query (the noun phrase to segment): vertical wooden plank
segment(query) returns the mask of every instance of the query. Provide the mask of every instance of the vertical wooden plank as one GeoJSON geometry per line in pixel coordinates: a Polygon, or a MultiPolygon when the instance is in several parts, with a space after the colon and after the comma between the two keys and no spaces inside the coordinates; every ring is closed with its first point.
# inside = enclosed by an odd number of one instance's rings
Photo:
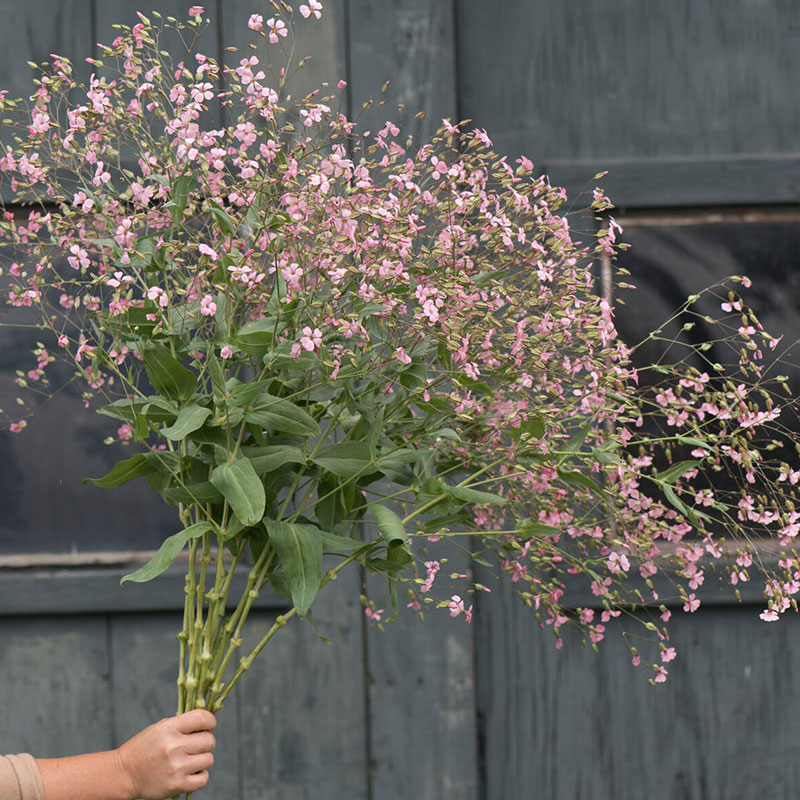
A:
{"type": "Polygon", "coordinates": [[[354,117],[358,118],[362,103],[371,97],[377,103],[385,99],[385,107],[367,112],[360,121],[361,128],[378,132],[386,119],[401,124],[404,133],[413,135],[420,144],[434,132],[444,117],[453,118],[458,113],[456,99],[456,65],[453,0],[397,0],[391,3],[378,3],[371,0],[349,0],[350,88],[354,117]],[[415,120],[415,115],[421,111],[427,115],[424,121],[415,120]],[[390,82],[388,91],[382,95],[381,88],[386,81],[390,82]],[[402,112],[398,112],[398,104],[405,106],[402,112]]]}
{"type": "MultiPolygon", "coordinates": [[[[324,588],[314,607],[314,621],[320,633],[332,640],[330,645],[321,642],[309,623],[293,618],[265,648],[239,686],[242,762],[244,786],[243,800],[315,800],[327,798],[367,799],[365,720],[361,631],[359,626],[358,575],[354,568],[342,572],[338,580],[324,588]]],[[[254,613],[243,649],[256,643],[275,621],[274,613],[254,613]]]]}
{"type": "Polygon", "coordinates": [[[251,13],[261,13],[265,21],[274,16],[274,11],[268,5],[254,5],[248,0],[226,0],[224,14],[221,20],[221,36],[224,48],[236,48],[224,54],[225,62],[231,68],[238,66],[241,59],[256,54],[260,60],[260,66],[267,74],[264,83],[278,90],[278,71],[285,66],[290,55],[291,60],[285,92],[297,99],[320,88],[325,81],[329,86],[321,91],[322,96],[336,90],[337,81],[346,78],[345,27],[344,0],[334,0],[324,3],[321,19],[304,19],[297,10],[299,4],[295,4],[295,38],[290,34],[275,44],[266,44],[259,34],[250,30],[247,23],[251,13]],[[307,65],[296,72],[299,61],[308,57],[307,65]],[[254,51],[251,45],[257,45],[254,51]]]}
{"type": "MultiPolygon", "coordinates": [[[[162,718],[175,715],[177,701],[176,682],[178,666],[178,643],[176,637],[181,625],[181,612],[165,614],[114,615],[111,620],[112,691],[113,705],[113,735],[115,745],[119,745],[145,727],[162,718]]],[[[214,752],[215,763],[211,770],[209,783],[202,792],[204,800],[230,800],[241,797],[238,769],[238,751],[236,698],[232,698],[219,715],[216,731],[217,746],[214,752]]]]}
{"type": "Polygon", "coordinates": [[[19,3],[12,0],[0,0],[0,89],[8,90],[10,97],[29,97],[33,90],[32,73],[25,62],[30,61],[40,63],[54,53],[70,58],[79,75],[88,75],[88,67],[84,61],[85,57],[94,55],[94,44],[91,27],[87,22],[91,17],[91,0],[63,0],[57,3],[52,0],[30,0],[24,3],[19,3]]]}
{"type": "MultiPolygon", "coordinates": [[[[116,24],[134,25],[139,21],[136,12],[140,11],[149,17],[154,24],[159,21],[150,12],[154,10],[160,13],[164,22],[169,15],[182,22],[188,22],[188,10],[193,3],[182,0],[154,0],[143,6],[131,3],[126,0],[104,0],[96,3],[96,17],[95,22],[98,41],[105,44],[110,43],[120,33],[112,27],[116,24]]],[[[183,60],[192,71],[198,66],[193,54],[201,53],[220,61],[218,33],[222,11],[221,6],[222,0],[204,0],[199,3],[204,9],[203,20],[208,23],[192,47],[192,54],[187,57],[186,46],[192,43],[191,33],[184,32],[184,42],[173,31],[166,31],[160,49],[169,52],[174,65],[183,60]]],[[[218,101],[209,101],[208,117],[204,123],[210,127],[218,126],[222,117],[218,101]]]]}
{"type": "Polygon", "coordinates": [[[30,752],[39,757],[57,757],[107,749],[111,746],[111,709],[109,699],[109,674],[106,619],[93,615],[59,619],[20,617],[2,617],[0,623],[0,753],[30,752]]]}
{"type": "MultiPolygon", "coordinates": [[[[478,786],[472,632],[464,617],[452,619],[446,609],[426,607],[426,618],[422,622],[413,611],[403,607],[397,620],[386,624],[384,633],[369,629],[365,641],[368,663],[370,720],[369,724],[373,796],[385,800],[413,797],[419,800],[477,800],[478,786]]],[[[448,599],[456,590],[446,591],[450,572],[470,572],[469,557],[458,554],[455,548],[435,548],[427,553],[428,560],[447,558],[447,563],[442,563],[441,577],[431,593],[439,600],[448,599]]],[[[370,598],[389,609],[380,580],[368,581],[370,598]]]]}
{"type": "Polygon", "coordinates": [[[503,800],[535,790],[535,796],[555,800],[595,797],[619,800],[702,798],[706,800],[763,797],[789,800],[794,794],[799,774],[797,745],[800,723],[794,710],[800,697],[800,678],[793,667],[800,655],[799,620],[793,616],[772,627],[759,621],[757,606],[704,608],[693,616],[673,616],[671,643],[679,650],[666,683],[653,687],[647,683],[648,674],[630,664],[629,652],[613,629],[597,655],[582,647],[575,637],[564,636],[564,649],[556,651],[549,631],[540,631],[526,608],[508,591],[482,597],[476,621],[478,696],[484,751],[486,800],[503,800]]]}

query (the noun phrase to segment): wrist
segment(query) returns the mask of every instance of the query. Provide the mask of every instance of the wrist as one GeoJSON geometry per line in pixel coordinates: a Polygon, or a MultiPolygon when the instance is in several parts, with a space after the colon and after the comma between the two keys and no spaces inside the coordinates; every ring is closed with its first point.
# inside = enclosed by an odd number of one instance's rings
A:
{"type": "Polygon", "coordinates": [[[114,766],[114,771],[117,777],[114,784],[118,791],[114,796],[114,800],[137,800],[140,796],[140,794],[123,750],[124,746],[111,751],[112,758],[114,766]]]}

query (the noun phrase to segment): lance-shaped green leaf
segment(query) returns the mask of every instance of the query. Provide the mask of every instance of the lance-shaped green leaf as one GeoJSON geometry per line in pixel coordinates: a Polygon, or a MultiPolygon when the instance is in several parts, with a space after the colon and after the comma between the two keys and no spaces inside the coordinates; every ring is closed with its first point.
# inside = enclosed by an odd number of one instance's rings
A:
{"type": "Polygon", "coordinates": [[[285,433],[299,435],[310,435],[315,436],[320,434],[319,424],[305,411],[288,400],[264,393],[258,397],[252,409],[245,413],[245,420],[276,433],[285,433]]]}
{"type": "Polygon", "coordinates": [[[374,466],[369,447],[365,442],[343,442],[322,446],[312,461],[337,476],[348,479],[368,471],[374,466]]]}
{"type": "Polygon", "coordinates": [[[405,566],[413,560],[407,533],[401,519],[394,511],[383,505],[377,504],[371,507],[377,522],[379,531],[387,543],[387,561],[400,566],[405,566]]]}
{"type": "Polygon", "coordinates": [[[153,579],[165,571],[175,559],[190,539],[197,538],[214,530],[213,526],[207,522],[199,522],[167,538],[153,557],[144,565],[132,573],[125,575],[121,580],[121,584],[127,581],[142,583],[153,579]]]}
{"type": "Polygon", "coordinates": [[[507,502],[506,498],[496,494],[460,486],[451,486],[446,484],[442,484],[442,488],[447,494],[460,501],[466,503],[476,503],[485,504],[502,505],[507,502]]]}
{"type": "Polygon", "coordinates": [[[518,427],[510,427],[510,433],[513,439],[518,439],[524,434],[528,434],[535,439],[541,439],[545,431],[545,426],[544,417],[536,416],[522,421],[518,427]]]}
{"type": "Polygon", "coordinates": [[[655,476],[655,480],[663,483],[672,484],[680,478],[684,474],[696,468],[702,462],[695,460],[687,460],[673,465],[655,476]]]}
{"type": "Polygon", "coordinates": [[[264,488],[250,461],[246,458],[241,458],[230,465],[221,465],[216,467],[212,473],[211,482],[222,494],[228,502],[234,513],[243,525],[251,526],[260,521],[264,513],[266,502],[264,488]]]}
{"type": "Polygon", "coordinates": [[[214,216],[222,232],[230,236],[235,236],[236,232],[236,225],[232,218],[228,215],[220,205],[211,199],[208,204],[209,209],[214,216]]]}
{"type": "Polygon", "coordinates": [[[172,441],[178,441],[183,439],[201,427],[212,413],[210,409],[194,404],[182,407],[173,425],[162,430],[161,432],[164,436],[172,441]]]}
{"type": "Polygon", "coordinates": [[[581,472],[576,470],[566,470],[558,468],[557,473],[559,478],[566,483],[571,485],[588,489],[597,494],[602,494],[602,490],[596,482],[581,472]]]}
{"type": "Polygon", "coordinates": [[[142,356],[148,378],[156,391],[170,398],[185,402],[193,395],[197,384],[197,378],[195,374],[185,367],[166,349],[157,345],[153,345],[145,350],[142,356]]]}
{"type": "Polygon", "coordinates": [[[176,225],[182,222],[186,207],[189,195],[196,182],[194,176],[190,174],[182,176],[175,181],[172,188],[170,200],[163,206],[169,209],[174,221],[176,225]]]}
{"type": "Polygon", "coordinates": [[[288,463],[304,464],[307,459],[299,448],[286,445],[269,445],[267,446],[249,446],[241,449],[242,454],[249,459],[257,473],[262,475],[276,470],[288,463]]]}
{"type": "Polygon", "coordinates": [[[328,532],[323,530],[321,534],[324,551],[339,552],[351,552],[364,546],[364,542],[357,539],[328,532]]]}
{"type": "Polygon", "coordinates": [[[174,485],[162,490],[161,494],[168,503],[175,504],[182,503],[186,504],[195,503],[203,504],[210,503],[221,503],[223,498],[221,492],[209,481],[201,481],[174,485]]]}
{"type": "Polygon", "coordinates": [[[372,511],[376,519],[379,531],[383,537],[387,544],[391,545],[398,542],[403,543],[408,543],[408,536],[401,518],[392,510],[385,506],[378,504],[372,506],[372,511]]]}
{"type": "Polygon", "coordinates": [[[291,523],[265,519],[263,523],[269,535],[269,539],[282,565],[288,583],[292,601],[300,616],[306,616],[320,587],[322,572],[323,539],[320,530],[313,525],[291,523]]]}
{"type": "Polygon", "coordinates": [[[83,479],[83,483],[90,482],[102,488],[111,488],[120,486],[135,478],[147,473],[151,468],[147,458],[144,454],[137,454],[129,458],[121,461],[114,465],[111,471],[104,476],[96,479],[88,478],[83,479]]]}

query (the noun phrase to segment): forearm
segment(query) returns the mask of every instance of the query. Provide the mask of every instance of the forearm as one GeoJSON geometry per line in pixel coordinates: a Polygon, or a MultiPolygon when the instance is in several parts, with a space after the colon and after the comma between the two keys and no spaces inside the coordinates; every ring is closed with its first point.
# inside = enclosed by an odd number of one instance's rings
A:
{"type": "Polygon", "coordinates": [[[36,759],[42,778],[45,800],[136,800],[137,795],[129,774],[123,765],[119,749],[64,758],[44,759],[36,759]]]}

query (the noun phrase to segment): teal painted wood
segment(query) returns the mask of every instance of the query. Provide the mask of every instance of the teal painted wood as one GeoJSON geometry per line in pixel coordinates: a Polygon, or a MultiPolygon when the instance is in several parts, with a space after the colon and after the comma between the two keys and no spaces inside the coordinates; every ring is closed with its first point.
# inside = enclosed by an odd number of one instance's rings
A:
{"type": "MultiPolygon", "coordinates": [[[[357,569],[344,570],[336,582],[325,587],[314,606],[314,622],[320,634],[330,639],[331,645],[321,641],[309,623],[293,618],[267,645],[239,685],[241,762],[244,789],[240,800],[371,800],[368,788],[364,673],[357,569]]],[[[244,648],[260,639],[275,619],[274,614],[255,614],[244,648]]]]}
{"type": "Polygon", "coordinates": [[[486,800],[523,796],[553,800],[677,800],[741,800],[764,797],[788,800],[796,795],[800,733],[796,709],[800,696],[800,678],[794,667],[800,655],[797,618],[792,617],[770,627],[759,621],[756,608],[715,608],[673,618],[671,643],[679,650],[665,685],[649,686],[647,669],[633,667],[620,635],[609,626],[609,638],[595,655],[571,636],[564,636],[564,650],[556,652],[551,631],[540,631],[529,610],[508,592],[482,596],[476,625],[478,705],[481,718],[486,800]]]}
{"type": "Polygon", "coordinates": [[[265,46],[262,38],[247,27],[250,14],[260,12],[265,20],[274,14],[269,8],[243,0],[225,0],[224,11],[220,23],[220,35],[225,47],[235,47],[237,51],[224,53],[225,63],[232,68],[238,66],[240,59],[254,54],[249,44],[257,44],[262,69],[267,73],[266,84],[278,88],[277,71],[285,64],[286,58],[293,49],[292,67],[287,71],[288,78],[285,92],[297,99],[309,93],[321,89],[321,96],[336,90],[337,81],[346,78],[347,60],[346,51],[345,0],[335,0],[325,3],[321,19],[304,20],[296,11],[295,18],[297,39],[292,41],[291,34],[274,45],[265,46]],[[298,62],[304,58],[308,58],[306,65],[297,72],[298,62]],[[329,87],[321,87],[322,82],[327,82],[329,87]]]}
{"type": "MultiPolygon", "coordinates": [[[[143,728],[164,717],[171,716],[176,712],[177,698],[176,686],[178,655],[179,650],[176,636],[182,624],[182,615],[178,613],[166,614],[111,615],[109,644],[111,665],[111,691],[113,699],[112,735],[114,744],[119,745],[143,728]]],[[[210,781],[201,796],[206,800],[230,800],[241,796],[238,756],[237,698],[232,697],[224,712],[219,715],[216,729],[217,745],[214,752],[215,764],[210,773],[210,781]]]]}
{"type": "MultiPolygon", "coordinates": [[[[538,163],[588,161],[593,163],[630,162],[633,171],[642,159],[707,159],[694,182],[684,171],[680,185],[669,188],[670,203],[729,203],[730,170],[747,169],[752,157],[798,156],[796,132],[800,123],[800,87],[794,77],[800,67],[800,54],[795,46],[798,23],[796,6],[788,0],[766,3],[720,0],[698,3],[685,0],[656,6],[631,0],[614,0],[600,4],[587,0],[565,3],[549,0],[497,3],[489,14],[481,0],[459,2],[459,90],[462,112],[487,128],[501,151],[515,158],[521,151],[538,163]]],[[[758,189],[735,191],[733,201],[768,202],[776,199],[767,179],[758,189]]],[[[658,205],[665,193],[655,188],[652,197],[642,196],[641,185],[632,196],[622,193],[622,204],[658,205]]],[[[785,191],[786,180],[775,165],[764,165],[785,191]]],[[[582,179],[590,179],[597,169],[587,167],[582,179]]],[[[661,170],[653,182],[670,177],[661,170]]]]}
{"type": "Polygon", "coordinates": [[[41,757],[58,757],[82,752],[108,749],[111,745],[112,706],[109,680],[108,631],[106,619],[101,614],[57,620],[46,618],[4,618],[0,625],[0,753],[30,752],[41,757]]]}
{"type": "Polygon", "coordinates": [[[397,0],[391,3],[366,0],[350,0],[348,4],[349,14],[349,42],[351,115],[358,119],[362,103],[372,97],[376,104],[386,101],[382,109],[374,108],[362,116],[360,128],[377,132],[387,119],[402,125],[403,134],[412,134],[419,144],[435,131],[443,117],[453,118],[457,113],[456,90],[456,53],[453,0],[397,0]],[[414,119],[419,111],[427,115],[424,121],[414,119]],[[381,93],[382,85],[389,80],[389,87],[385,94],[381,93]]]}
{"type": "Polygon", "coordinates": [[[15,3],[10,0],[0,0],[0,18],[3,22],[0,26],[0,89],[8,90],[10,98],[20,97],[28,98],[34,90],[33,73],[27,65],[27,60],[39,63],[50,58],[53,53],[70,58],[78,75],[88,76],[89,70],[83,59],[94,54],[94,43],[91,24],[92,0],[64,0],[55,4],[52,0],[31,0],[23,4],[15,3]]]}
{"type": "MultiPolygon", "coordinates": [[[[369,683],[371,774],[373,797],[390,800],[413,797],[422,800],[474,800],[478,798],[478,761],[474,696],[473,649],[472,632],[464,617],[452,620],[446,609],[427,607],[424,623],[412,610],[405,608],[408,598],[400,591],[401,609],[399,619],[386,624],[383,634],[370,625],[365,638],[369,683]]],[[[469,560],[448,547],[448,562],[442,565],[442,576],[432,592],[436,600],[449,598],[457,589],[446,590],[449,573],[469,571],[469,560]]],[[[369,596],[390,611],[379,581],[370,582],[369,596]]]]}
{"type": "MultiPolygon", "coordinates": [[[[143,5],[120,0],[105,0],[95,4],[95,24],[98,41],[105,44],[110,43],[120,33],[112,27],[117,23],[132,26],[138,22],[137,11],[145,13],[152,22],[156,23],[157,19],[152,13],[153,9],[161,14],[164,22],[169,15],[182,22],[188,22],[188,9],[193,4],[178,0],[151,0],[143,5]]],[[[187,31],[183,32],[183,40],[174,32],[166,31],[162,40],[162,49],[168,51],[175,66],[180,61],[185,61],[187,67],[193,71],[197,65],[194,55],[200,53],[210,56],[219,61],[221,56],[218,35],[218,29],[221,12],[220,7],[222,0],[208,0],[201,4],[205,10],[203,18],[207,25],[194,42],[194,33],[187,31]],[[192,51],[187,56],[187,45],[192,45],[192,51]]],[[[209,108],[207,124],[212,126],[219,125],[221,118],[221,112],[218,100],[208,102],[209,108]]]]}

